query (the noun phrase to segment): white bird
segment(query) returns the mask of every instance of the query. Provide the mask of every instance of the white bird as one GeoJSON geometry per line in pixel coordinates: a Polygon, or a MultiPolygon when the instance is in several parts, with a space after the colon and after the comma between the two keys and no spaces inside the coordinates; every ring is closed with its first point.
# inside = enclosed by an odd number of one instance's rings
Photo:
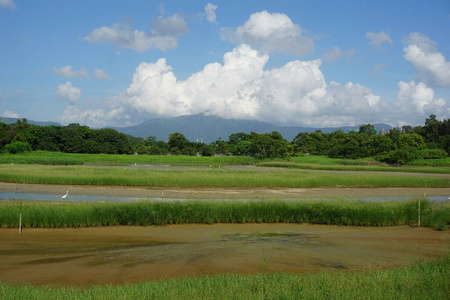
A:
{"type": "Polygon", "coordinates": [[[62,196],[62,199],[65,199],[66,198],[68,194],[68,190],[67,190],[65,195],[62,196]]]}

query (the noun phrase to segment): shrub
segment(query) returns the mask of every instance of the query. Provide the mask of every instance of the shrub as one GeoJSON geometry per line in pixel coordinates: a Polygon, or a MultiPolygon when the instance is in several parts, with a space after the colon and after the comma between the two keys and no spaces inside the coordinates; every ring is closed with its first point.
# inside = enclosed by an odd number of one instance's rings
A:
{"type": "Polygon", "coordinates": [[[404,165],[416,159],[420,158],[421,154],[421,152],[415,148],[411,147],[405,147],[407,148],[402,148],[383,153],[379,155],[377,155],[376,159],[390,164],[395,164],[404,165]]]}
{"type": "Polygon", "coordinates": [[[14,142],[5,146],[5,148],[9,153],[14,154],[20,153],[29,152],[32,150],[31,146],[26,142],[17,141],[15,142],[14,142]]]}
{"type": "Polygon", "coordinates": [[[447,157],[447,153],[445,150],[441,149],[425,149],[421,151],[421,157],[425,159],[442,159],[447,157]]]}

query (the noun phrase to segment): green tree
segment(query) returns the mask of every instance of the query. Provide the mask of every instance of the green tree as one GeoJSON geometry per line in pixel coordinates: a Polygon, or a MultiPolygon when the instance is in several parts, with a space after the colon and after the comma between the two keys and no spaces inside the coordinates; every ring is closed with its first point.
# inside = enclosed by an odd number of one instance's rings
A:
{"type": "Polygon", "coordinates": [[[14,142],[5,146],[5,148],[9,153],[14,154],[20,153],[29,152],[33,149],[31,147],[27,142],[17,141],[15,142],[14,142]]]}
{"type": "Polygon", "coordinates": [[[184,135],[178,132],[174,132],[176,133],[170,134],[168,143],[169,145],[170,151],[171,153],[176,155],[181,154],[183,154],[185,148],[189,146],[190,146],[190,142],[188,141],[184,135]]]}
{"type": "Polygon", "coordinates": [[[377,132],[374,126],[375,125],[367,124],[365,125],[361,125],[359,128],[359,133],[364,133],[368,135],[369,136],[377,134],[377,132]]]}

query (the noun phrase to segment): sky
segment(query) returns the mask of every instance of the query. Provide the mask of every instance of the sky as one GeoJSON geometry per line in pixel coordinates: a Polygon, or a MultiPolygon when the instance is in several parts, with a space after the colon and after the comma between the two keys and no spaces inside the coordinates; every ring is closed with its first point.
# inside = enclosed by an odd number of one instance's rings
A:
{"type": "Polygon", "coordinates": [[[203,113],[222,117],[264,121],[275,125],[294,126],[329,127],[364,124],[385,123],[395,126],[420,125],[433,113],[440,121],[450,117],[450,0],[405,0],[387,1],[349,0],[342,1],[326,0],[270,1],[264,0],[170,1],[40,0],[0,0],[0,113],[2,117],[25,118],[36,121],[54,121],[62,124],[77,123],[95,128],[114,126],[122,127],[139,124],[152,119],[203,113]]]}

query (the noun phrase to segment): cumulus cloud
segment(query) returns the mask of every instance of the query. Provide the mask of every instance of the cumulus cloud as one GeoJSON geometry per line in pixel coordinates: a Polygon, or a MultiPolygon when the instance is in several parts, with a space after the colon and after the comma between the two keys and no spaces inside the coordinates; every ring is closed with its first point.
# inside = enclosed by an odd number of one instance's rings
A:
{"type": "Polygon", "coordinates": [[[93,109],[81,110],[77,107],[73,105],[67,105],[64,112],[63,116],[57,118],[60,122],[65,124],[76,123],[87,124],[90,126],[97,127],[97,128],[109,126],[112,124],[118,125],[116,120],[121,120],[120,126],[128,126],[132,124],[132,123],[125,121],[131,117],[123,114],[123,108],[118,108],[104,109],[106,108],[93,109]]]}
{"type": "Polygon", "coordinates": [[[338,47],[334,47],[329,51],[324,54],[322,58],[323,61],[329,62],[337,60],[343,57],[356,55],[354,54],[357,52],[353,49],[347,50],[349,51],[342,52],[340,48],[338,47]]]}
{"type": "Polygon", "coordinates": [[[5,118],[20,118],[20,114],[14,112],[10,110],[8,110],[4,112],[1,116],[5,118]]]}
{"type": "Polygon", "coordinates": [[[69,100],[71,102],[75,102],[80,99],[81,95],[81,90],[78,88],[73,86],[71,82],[67,81],[66,83],[62,84],[57,87],[57,96],[61,98],[69,100]]]}
{"type": "Polygon", "coordinates": [[[313,40],[309,37],[305,35],[305,30],[301,28],[298,24],[294,24],[290,18],[286,14],[276,13],[270,13],[266,11],[256,13],[252,14],[245,24],[235,29],[229,28],[221,28],[221,35],[222,39],[231,41],[237,43],[244,43],[268,53],[275,52],[287,52],[302,56],[313,51],[314,45],[313,40]]]}
{"type": "Polygon", "coordinates": [[[147,32],[136,30],[132,30],[130,23],[117,23],[109,27],[104,26],[93,30],[89,35],[83,38],[86,41],[93,44],[112,44],[119,48],[124,48],[131,49],[138,52],[143,52],[152,49],[167,50],[178,46],[177,36],[187,33],[189,30],[187,23],[182,16],[177,14],[165,18],[161,16],[153,20],[151,30],[147,32]]]}
{"type": "Polygon", "coordinates": [[[15,9],[15,4],[13,0],[0,0],[0,8],[2,7],[6,8],[15,9]]]}
{"type": "Polygon", "coordinates": [[[215,11],[218,7],[216,5],[209,3],[205,6],[204,10],[205,10],[206,17],[208,21],[208,22],[215,23],[216,21],[216,16],[215,11]]]}
{"type": "Polygon", "coordinates": [[[200,71],[181,81],[177,79],[166,59],[162,58],[153,63],[141,63],[137,68],[128,89],[104,101],[104,108],[82,111],[73,106],[66,111],[64,119],[72,118],[93,126],[119,125],[123,126],[140,123],[154,117],[172,117],[181,115],[196,114],[208,111],[212,114],[227,118],[236,118],[262,120],[276,124],[312,126],[335,126],[383,121],[387,121],[386,111],[388,107],[385,101],[373,93],[370,88],[351,82],[344,84],[331,82],[328,87],[320,68],[322,63],[321,59],[310,61],[294,60],[278,68],[265,69],[269,56],[244,44],[223,55],[223,63],[209,63],[200,71]]]}
{"type": "Polygon", "coordinates": [[[434,87],[450,87],[450,62],[446,61],[446,59],[436,48],[436,43],[424,34],[416,33],[411,33],[408,37],[404,39],[404,43],[408,45],[403,49],[404,53],[403,57],[412,63],[417,72],[418,78],[423,81],[434,87]]]}
{"type": "Polygon", "coordinates": [[[367,32],[366,35],[366,39],[368,39],[370,44],[373,48],[377,50],[381,50],[383,46],[384,43],[389,43],[392,47],[393,43],[393,40],[391,39],[389,34],[383,31],[378,33],[374,32],[367,32]]]}
{"type": "Polygon", "coordinates": [[[395,109],[402,112],[402,114],[399,119],[402,124],[414,124],[423,123],[424,116],[428,117],[429,115],[434,114],[443,118],[448,118],[450,113],[450,109],[443,98],[435,98],[433,89],[430,88],[422,82],[417,83],[413,81],[407,82],[399,81],[398,86],[399,90],[397,96],[397,101],[394,103],[395,109]]]}

